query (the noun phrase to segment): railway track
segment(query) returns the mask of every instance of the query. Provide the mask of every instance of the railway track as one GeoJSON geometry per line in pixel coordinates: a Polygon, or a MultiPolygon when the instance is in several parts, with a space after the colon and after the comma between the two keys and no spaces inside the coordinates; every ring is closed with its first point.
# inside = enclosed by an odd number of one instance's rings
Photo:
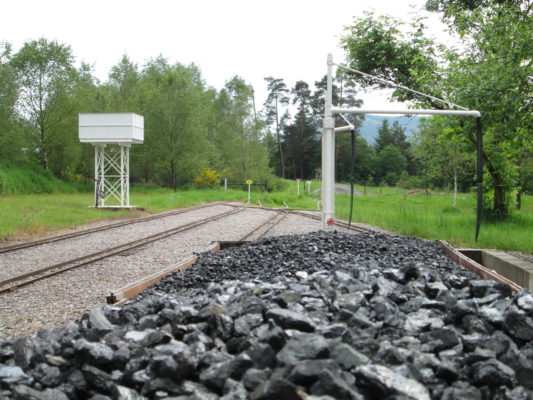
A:
{"type": "Polygon", "coordinates": [[[263,227],[267,227],[267,229],[254,239],[259,239],[263,237],[268,233],[285,218],[289,214],[285,211],[277,211],[276,214],[264,222],[260,224],[255,228],[251,231],[240,238],[240,241],[250,240],[248,239],[253,236],[256,232],[260,231],[263,227]]]}
{"type": "Polygon", "coordinates": [[[9,246],[0,247],[0,254],[7,253],[19,250],[68,239],[81,236],[125,226],[164,218],[177,215],[201,209],[222,205],[233,207],[237,206],[222,202],[215,202],[164,213],[160,213],[146,217],[142,217],[127,221],[123,221],[102,226],[65,234],[27,242],[17,244],[9,246]]]}
{"type": "MultiPolygon", "coordinates": [[[[353,224],[348,225],[350,224],[338,220],[334,222],[334,226],[335,226],[343,228],[348,229],[351,231],[360,232],[364,232],[368,230],[367,228],[360,227],[353,224]]],[[[321,216],[319,216],[307,213],[302,211],[296,210],[295,210],[290,213],[303,216],[310,218],[321,221],[321,216]]]]}
{"type": "Polygon", "coordinates": [[[65,272],[70,270],[88,265],[100,260],[127,252],[131,250],[165,238],[200,226],[243,211],[245,208],[239,208],[220,214],[183,225],[151,235],[140,238],[133,241],[109,248],[80,257],[41,268],[0,281],[0,294],[4,293],[65,272]]]}
{"type": "MultiPolygon", "coordinates": [[[[90,265],[98,261],[127,252],[131,250],[168,237],[243,211],[246,208],[239,208],[227,212],[176,227],[115,246],[111,247],[73,259],[38,268],[32,271],[7,278],[0,282],[0,294],[6,293],[41,280],[55,276],[74,269],[90,265]]],[[[32,247],[106,230],[181,214],[199,209],[221,205],[237,207],[223,202],[216,202],[181,210],[160,214],[131,221],[124,221],[99,227],[21,244],[0,248],[0,254],[32,247]]],[[[275,209],[260,207],[246,207],[273,211],[275,214],[243,236],[239,242],[248,240],[255,235],[254,240],[265,236],[289,214],[298,215],[320,221],[320,217],[297,210],[275,209]]],[[[335,225],[347,229],[347,224],[339,221],[335,225]]],[[[365,229],[352,227],[353,230],[363,231],[365,229]]]]}

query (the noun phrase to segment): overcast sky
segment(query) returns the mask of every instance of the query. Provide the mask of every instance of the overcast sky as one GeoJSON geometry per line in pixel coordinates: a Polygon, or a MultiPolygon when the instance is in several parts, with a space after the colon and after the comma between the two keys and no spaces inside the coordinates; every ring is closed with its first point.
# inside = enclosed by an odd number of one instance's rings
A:
{"type": "MultiPolygon", "coordinates": [[[[95,75],[102,81],[106,81],[109,70],[125,54],[141,66],[149,59],[161,54],[171,62],[194,63],[199,66],[207,85],[220,89],[233,75],[239,75],[254,86],[258,108],[266,99],[266,86],[263,78],[267,76],[283,78],[290,87],[298,80],[304,80],[311,85],[325,75],[327,53],[333,53],[335,62],[343,62],[343,52],[338,45],[345,25],[349,25],[355,16],[362,16],[365,10],[374,10],[379,14],[389,14],[409,20],[415,11],[419,12],[426,0],[282,0],[255,1],[251,0],[190,0],[186,1],[154,0],[148,1],[126,0],[7,0],[2,2],[0,18],[0,41],[11,42],[16,52],[25,41],[42,37],[54,39],[71,46],[78,62],[83,61],[93,65],[95,75]]],[[[369,94],[361,94],[367,107],[390,107],[383,98],[369,94]]],[[[443,29],[434,15],[431,20],[432,32],[435,36],[443,35],[443,29]]]]}

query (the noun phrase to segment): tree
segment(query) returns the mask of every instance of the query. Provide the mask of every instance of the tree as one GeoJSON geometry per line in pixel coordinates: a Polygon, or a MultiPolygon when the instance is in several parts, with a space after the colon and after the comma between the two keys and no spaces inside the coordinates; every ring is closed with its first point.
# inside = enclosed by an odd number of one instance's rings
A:
{"type": "MultiPolygon", "coordinates": [[[[353,108],[360,107],[363,103],[361,99],[356,98],[357,93],[354,80],[348,80],[342,71],[338,71],[332,83],[332,101],[336,106],[341,107],[353,108]]],[[[327,88],[327,77],[326,75],[320,80],[315,82],[316,89],[310,102],[316,126],[321,128],[324,115],[325,96],[327,88]]],[[[353,124],[356,130],[359,129],[364,118],[363,116],[349,114],[344,116],[353,124]]],[[[336,126],[341,126],[346,125],[345,120],[339,117],[336,121],[336,126]]]]}
{"type": "MultiPolygon", "coordinates": [[[[355,146],[356,150],[355,163],[355,180],[360,183],[367,182],[374,172],[376,154],[372,146],[369,146],[367,142],[364,138],[356,136],[355,146]]],[[[336,142],[337,152],[335,160],[336,160],[336,180],[341,181],[349,181],[351,174],[351,139],[349,134],[336,135],[336,142]]]]}
{"type": "Polygon", "coordinates": [[[291,91],[292,97],[292,104],[296,106],[296,112],[293,122],[285,128],[285,145],[287,161],[288,176],[294,178],[308,178],[313,176],[314,168],[318,164],[319,146],[319,130],[315,123],[312,112],[311,103],[312,100],[310,87],[305,81],[297,81],[291,91]]]}
{"type": "Polygon", "coordinates": [[[23,157],[22,150],[24,143],[23,136],[17,126],[16,104],[18,95],[18,89],[15,72],[11,63],[11,46],[7,43],[0,43],[0,159],[4,159],[12,161],[16,161],[23,157]]]}
{"type": "Polygon", "coordinates": [[[407,168],[407,160],[402,154],[399,148],[393,145],[388,145],[377,154],[376,165],[376,169],[375,173],[377,182],[385,181],[390,186],[394,186],[398,181],[402,172],[407,168]]]}
{"type": "Polygon", "coordinates": [[[288,92],[289,92],[283,79],[278,79],[271,77],[264,78],[267,82],[268,96],[264,106],[265,106],[266,120],[269,125],[275,124],[275,128],[277,144],[277,148],[279,153],[279,170],[282,178],[285,178],[285,164],[281,137],[281,133],[284,127],[280,120],[280,106],[287,106],[289,102],[288,92]]]}
{"type": "Polygon", "coordinates": [[[400,125],[399,121],[394,121],[391,128],[388,119],[384,119],[378,129],[378,136],[375,145],[376,153],[380,153],[386,146],[391,145],[398,148],[407,161],[407,170],[412,176],[416,172],[413,158],[410,149],[410,145],[405,134],[405,129],[400,125]]]}
{"type": "Polygon", "coordinates": [[[214,142],[219,155],[216,167],[220,171],[225,171],[227,177],[243,182],[247,179],[260,180],[267,180],[271,178],[271,174],[268,164],[268,147],[262,140],[262,132],[265,126],[265,122],[255,116],[253,110],[253,88],[240,77],[236,76],[227,82],[225,86],[216,97],[214,106],[215,111],[214,142]]]}
{"type": "MultiPolygon", "coordinates": [[[[492,213],[504,219],[509,213],[509,196],[516,184],[517,154],[532,141],[530,134],[532,122],[531,113],[533,101],[530,94],[531,56],[533,52],[531,6],[530,2],[505,2],[488,0],[477,2],[436,0],[437,10],[444,11],[443,21],[463,39],[464,48],[461,52],[436,45],[434,41],[424,36],[423,20],[416,20],[410,32],[405,33],[400,30],[400,22],[388,17],[377,18],[369,14],[351,26],[342,41],[351,65],[364,72],[382,77],[427,94],[448,99],[467,108],[481,111],[485,130],[483,158],[491,180],[492,192],[492,213]]],[[[401,101],[410,100],[422,107],[444,108],[443,104],[433,99],[422,98],[410,92],[398,89],[393,92],[393,98],[401,101]]],[[[450,118],[450,124],[460,124],[463,129],[454,132],[454,136],[461,136],[469,142],[471,152],[475,143],[474,122],[466,119],[450,118]]],[[[372,82],[367,79],[361,79],[362,85],[373,86],[372,82]]]]}
{"type": "MultiPolygon", "coordinates": [[[[424,182],[429,186],[443,188],[453,186],[453,207],[456,207],[457,194],[459,186],[465,190],[474,185],[473,165],[475,164],[475,157],[465,149],[465,144],[457,139],[458,135],[453,135],[452,128],[449,127],[449,122],[444,118],[435,117],[431,118],[421,119],[417,133],[415,135],[415,147],[414,154],[420,165],[421,174],[424,182]]],[[[461,129],[458,125],[454,129],[461,129]]]]}
{"type": "Polygon", "coordinates": [[[149,61],[142,74],[142,93],[146,96],[145,117],[146,129],[149,135],[145,144],[146,148],[150,150],[150,158],[155,165],[155,171],[161,183],[176,190],[177,186],[192,181],[200,171],[207,166],[211,147],[207,139],[206,120],[202,112],[205,98],[205,88],[198,68],[193,65],[185,66],[180,64],[170,65],[162,57],[149,61]]]}
{"type": "Polygon", "coordinates": [[[73,123],[74,107],[71,96],[77,77],[77,72],[73,65],[74,59],[70,47],[57,42],[40,39],[25,43],[11,61],[20,87],[18,103],[23,116],[28,120],[31,128],[31,138],[38,156],[42,164],[47,170],[50,166],[51,157],[58,153],[55,159],[54,172],[59,175],[63,169],[67,147],[74,143],[72,131],[68,129],[68,125],[73,123]]]}
{"type": "MultiPolygon", "coordinates": [[[[337,70],[337,74],[334,78],[332,84],[332,103],[340,107],[356,108],[362,106],[362,100],[355,98],[357,94],[353,80],[348,80],[342,71],[337,70]]],[[[335,173],[336,179],[340,179],[349,180],[350,176],[351,156],[351,141],[349,132],[341,134],[337,134],[335,140],[335,173]]],[[[325,96],[327,88],[327,75],[320,80],[315,82],[316,89],[312,96],[311,105],[313,112],[314,122],[318,130],[321,130],[324,113],[325,96]]],[[[343,116],[353,125],[357,135],[361,126],[364,116],[349,114],[343,116]]],[[[365,157],[359,157],[360,148],[356,146],[356,177],[359,176],[360,161],[365,157]]],[[[337,126],[345,126],[346,122],[343,118],[337,117],[335,122],[337,126]]],[[[357,137],[356,141],[360,140],[357,137]]]]}
{"type": "Polygon", "coordinates": [[[108,83],[110,91],[110,108],[115,112],[134,112],[138,109],[139,105],[138,97],[140,81],[140,74],[138,65],[132,62],[126,54],[124,54],[118,64],[114,65],[110,70],[108,83]]]}
{"type": "Polygon", "coordinates": [[[375,146],[376,152],[379,152],[385,148],[386,146],[394,144],[390,124],[388,119],[384,119],[378,128],[378,135],[375,141],[375,146]]]}

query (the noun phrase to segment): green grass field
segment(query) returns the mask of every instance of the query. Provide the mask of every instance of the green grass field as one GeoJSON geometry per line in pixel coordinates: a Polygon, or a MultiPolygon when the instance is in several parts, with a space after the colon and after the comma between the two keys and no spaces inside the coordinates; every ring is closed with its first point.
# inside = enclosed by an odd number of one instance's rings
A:
{"type": "MultiPolygon", "coordinates": [[[[371,224],[396,233],[415,236],[431,240],[445,239],[455,246],[514,250],[533,253],[533,196],[524,196],[522,210],[514,214],[510,221],[503,223],[483,223],[478,243],[474,242],[475,216],[474,194],[459,194],[456,209],[452,208],[452,195],[447,193],[423,193],[409,194],[406,190],[391,188],[366,188],[366,195],[356,196],[353,211],[353,221],[371,224]]],[[[87,208],[93,201],[91,192],[79,193],[57,193],[34,195],[9,195],[0,197],[0,240],[17,237],[25,237],[98,220],[118,218],[127,215],[140,215],[140,211],[112,211],[87,208]]],[[[144,208],[148,212],[155,212],[215,201],[247,201],[248,195],[246,191],[232,190],[225,192],[220,188],[208,190],[191,189],[174,191],[167,189],[144,189],[138,188],[131,191],[131,204],[144,208]]],[[[284,207],[286,203],[290,208],[316,210],[321,195],[313,194],[309,195],[301,182],[299,197],[295,181],[283,181],[281,189],[268,194],[252,188],[251,204],[269,207],[284,207]]],[[[336,216],[347,221],[349,214],[349,195],[336,195],[336,216]]],[[[319,182],[313,182],[311,192],[320,187],[319,182]]],[[[357,190],[365,194],[365,189],[358,186],[357,190]]]]}
{"type": "MultiPolygon", "coordinates": [[[[475,194],[459,194],[456,208],[452,208],[453,202],[452,194],[435,192],[406,195],[409,191],[388,188],[379,195],[379,189],[373,188],[364,196],[356,196],[354,200],[353,220],[378,226],[396,233],[419,237],[431,240],[443,239],[458,247],[495,248],[506,250],[513,250],[533,253],[533,196],[524,196],[521,211],[516,211],[508,222],[482,222],[478,243],[474,241],[475,231],[475,194]]],[[[336,200],[337,214],[340,218],[347,219],[349,215],[349,195],[337,195],[336,200]]]]}

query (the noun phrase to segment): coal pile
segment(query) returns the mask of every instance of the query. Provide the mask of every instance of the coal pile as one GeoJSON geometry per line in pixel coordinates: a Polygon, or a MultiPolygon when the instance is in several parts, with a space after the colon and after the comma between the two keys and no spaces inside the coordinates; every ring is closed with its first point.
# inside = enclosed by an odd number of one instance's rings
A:
{"type": "Polygon", "coordinates": [[[215,254],[202,254],[198,263],[190,269],[170,276],[124,307],[104,307],[84,314],[80,321],[58,328],[42,330],[35,336],[10,340],[0,344],[0,398],[37,399],[228,399],[324,399],[455,399],[532,399],[533,390],[533,296],[527,290],[514,295],[507,285],[482,280],[449,260],[435,244],[411,238],[372,233],[356,235],[324,232],[266,239],[215,254]]]}

